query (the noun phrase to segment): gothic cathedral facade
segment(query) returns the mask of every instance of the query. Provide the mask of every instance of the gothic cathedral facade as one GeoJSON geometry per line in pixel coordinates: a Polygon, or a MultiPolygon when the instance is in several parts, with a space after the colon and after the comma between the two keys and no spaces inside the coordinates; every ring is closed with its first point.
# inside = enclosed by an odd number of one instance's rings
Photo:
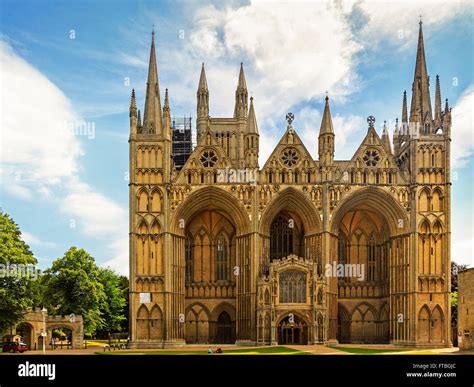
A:
{"type": "Polygon", "coordinates": [[[233,118],[210,117],[209,94],[204,65],[201,70],[197,93],[196,145],[183,165],[178,168],[173,159],[173,133],[167,89],[162,108],[153,33],[152,38],[143,122],[133,90],[130,107],[130,326],[131,346],[138,348],[168,348],[194,343],[256,345],[296,344],[381,343],[421,347],[450,346],[450,145],[451,111],[447,101],[442,109],[439,78],[437,77],[433,112],[431,102],[421,22],[409,113],[404,92],[401,122],[396,121],[391,142],[386,124],[380,136],[376,131],[373,118],[369,116],[367,134],[350,160],[334,160],[336,138],[327,96],[318,139],[318,160],[313,159],[298,135],[293,115],[287,114],[287,129],[262,168],[259,163],[259,134],[253,98],[249,99],[244,71],[241,64],[236,92],[233,118]]]}

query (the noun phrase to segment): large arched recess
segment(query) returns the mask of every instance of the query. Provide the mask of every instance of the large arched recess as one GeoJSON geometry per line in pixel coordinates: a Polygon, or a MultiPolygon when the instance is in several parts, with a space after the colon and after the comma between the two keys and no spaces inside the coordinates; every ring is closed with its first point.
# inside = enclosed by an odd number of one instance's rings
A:
{"type": "Polygon", "coordinates": [[[214,186],[202,188],[197,190],[187,197],[185,201],[179,205],[172,219],[172,233],[184,236],[184,226],[189,222],[197,215],[205,209],[210,210],[214,209],[224,211],[234,220],[236,228],[237,235],[245,234],[250,232],[250,223],[248,215],[245,209],[232,194],[220,188],[214,186]]]}
{"type": "Polygon", "coordinates": [[[281,192],[268,204],[261,217],[260,222],[260,234],[269,235],[272,222],[277,217],[280,212],[285,211],[292,213],[296,213],[301,219],[304,225],[306,235],[307,234],[314,234],[321,231],[321,220],[319,212],[309,199],[309,198],[300,191],[290,186],[281,192]]]}
{"type": "Polygon", "coordinates": [[[269,266],[273,259],[280,259],[293,254],[297,255],[306,259],[310,259],[317,263],[319,273],[322,269],[321,234],[322,230],[320,214],[315,206],[305,194],[290,186],[278,194],[273,199],[267,206],[261,215],[259,227],[260,243],[261,249],[259,259],[259,272],[266,275],[269,271],[269,266]],[[284,229],[271,227],[286,223],[290,220],[293,221],[294,230],[284,229]],[[278,251],[282,245],[285,245],[281,251],[278,251]],[[285,239],[287,236],[292,240],[285,239]]]}
{"type": "MultiPolygon", "coordinates": [[[[235,300],[236,309],[240,312],[230,323],[240,327],[238,331],[232,334],[231,340],[241,340],[246,341],[253,340],[252,321],[248,316],[252,316],[255,312],[251,307],[249,300],[251,296],[251,278],[254,278],[254,260],[253,249],[254,243],[250,219],[245,207],[230,193],[216,186],[211,186],[198,189],[187,197],[178,207],[170,222],[172,237],[171,258],[179,268],[174,276],[174,280],[179,279],[176,288],[186,292],[180,300],[183,309],[185,304],[193,302],[204,302],[212,297],[217,297],[222,301],[229,302],[235,300]],[[189,262],[197,262],[194,255],[188,258],[187,251],[185,247],[185,238],[189,236],[190,230],[202,214],[218,214],[228,223],[232,226],[232,233],[226,232],[225,235],[229,242],[230,262],[224,271],[229,275],[222,280],[216,270],[218,266],[216,249],[216,242],[220,234],[209,233],[205,236],[209,242],[209,249],[201,248],[205,257],[210,259],[203,259],[204,264],[210,263],[208,268],[201,265],[201,270],[215,273],[215,277],[206,278],[206,285],[200,288],[198,284],[194,284],[192,279],[187,285],[185,280],[189,262]],[[227,296],[217,295],[223,292],[224,286],[227,296]],[[237,267],[238,275],[234,274],[237,267]]],[[[189,272],[195,273],[198,268],[194,267],[189,272]]],[[[212,229],[208,227],[202,230],[208,232],[212,229]]],[[[196,252],[194,248],[187,250],[196,252]]]]}
{"type": "Polygon", "coordinates": [[[406,233],[408,229],[409,223],[408,217],[406,211],[396,201],[390,194],[380,189],[373,187],[369,187],[360,189],[344,198],[339,205],[335,213],[332,217],[330,223],[330,229],[333,234],[337,235],[339,231],[339,226],[342,219],[347,212],[356,208],[368,208],[376,211],[385,217],[390,231],[390,235],[393,236],[406,233]]]}
{"type": "MultiPolygon", "coordinates": [[[[381,189],[367,186],[352,193],[343,199],[330,220],[331,243],[333,250],[337,252],[335,258],[338,263],[356,265],[364,269],[364,278],[357,278],[353,275],[338,277],[338,302],[348,309],[356,303],[375,305],[374,300],[390,306],[389,317],[374,313],[370,325],[379,328],[366,335],[366,328],[358,325],[362,319],[351,314],[349,323],[351,328],[350,340],[386,343],[389,337],[397,338],[397,332],[389,332],[390,327],[385,320],[394,320],[396,312],[409,316],[407,295],[410,290],[405,279],[409,277],[410,258],[409,251],[409,221],[406,210],[396,200],[393,196],[381,189]],[[393,286],[393,284],[403,284],[404,288],[393,286]]],[[[404,327],[400,327],[395,328],[403,334],[404,327]]]]}

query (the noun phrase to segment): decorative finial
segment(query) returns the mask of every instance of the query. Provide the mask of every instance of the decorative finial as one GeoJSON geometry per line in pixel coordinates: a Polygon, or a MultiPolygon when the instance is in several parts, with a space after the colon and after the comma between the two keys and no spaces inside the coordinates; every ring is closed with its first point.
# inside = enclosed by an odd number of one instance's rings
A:
{"type": "Polygon", "coordinates": [[[291,126],[291,125],[294,120],[294,114],[290,112],[288,114],[287,112],[286,119],[287,121],[289,126],[291,126]]]}
{"type": "Polygon", "coordinates": [[[422,16],[420,13],[419,17],[420,21],[419,19],[419,24],[422,24],[422,16]]]}
{"type": "Polygon", "coordinates": [[[373,128],[374,126],[375,121],[375,117],[374,116],[370,116],[367,118],[367,122],[369,125],[369,127],[373,128]]]}

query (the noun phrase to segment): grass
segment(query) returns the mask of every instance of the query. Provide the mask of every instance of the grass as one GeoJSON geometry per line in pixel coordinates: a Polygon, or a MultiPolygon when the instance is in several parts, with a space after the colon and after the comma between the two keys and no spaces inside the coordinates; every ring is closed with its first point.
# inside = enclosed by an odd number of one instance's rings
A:
{"type": "MultiPolygon", "coordinates": [[[[225,355],[231,354],[238,355],[264,355],[268,354],[287,355],[306,354],[306,352],[282,346],[278,346],[274,347],[267,347],[236,349],[224,349],[222,354],[225,355]]],[[[164,350],[160,351],[123,351],[95,352],[96,354],[119,355],[208,355],[206,348],[201,350],[178,350],[168,351],[164,350]]],[[[221,354],[214,354],[217,355],[221,354]]]]}
{"type": "Polygon", "coordinates": [[[337,346],[332,348],[350,353],[357,354],[377,354],[388,353],[405,352],[410,350],[408,349],[380,349],[370,348],[350,347],[341,347],[337,346]]]}

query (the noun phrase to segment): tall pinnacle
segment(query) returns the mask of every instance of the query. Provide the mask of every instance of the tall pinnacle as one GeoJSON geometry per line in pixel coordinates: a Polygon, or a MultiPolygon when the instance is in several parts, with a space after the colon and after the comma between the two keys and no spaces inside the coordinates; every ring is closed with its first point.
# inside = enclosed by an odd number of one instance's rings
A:
{"type": "Polygon", "coordinates": [[[136,90],[132,89],[130,105],[129,111],[130,113],[130,117],[134,116],[135,118],[137,109],[136,104],[136,100],[135,91],[136,90]]]}
{"type": "Polygon", "coordinates": [[[166,87],[165,92],[165,100],[163,109],[164,115],[165,113],[168,117],[170,114],[169,98],[168,95],[168,90],[166,87]]]}
{"type": "Polygon", "coordinates": [[[248,115],[247,126],[247,133],[252,134],[258,134],[258,129],[255,112],[254,109],[253,101],[253,97],[250,97],[250,106],[248,115]]]}
{"type": "Polygon", "coordinates": [[[143,124],[143,133],[153,133],[160,134],[162,131],[161,105],[157,67],[156,58],[154,38],[154,30],[152,36],[148,74],[146,94],[143,124]]]}
{"type": "MultiPolygon", "coordinates": [[[[202,63],[201,73],[200,76],[197,93],[197,115],[198,119],[208,119],[209,115],[209,94],[206,76],[205,72],[204,63],[202,63]]],[[[198,130],[203,128],[202,125],[198,125],[198,130]]]]}
{"type": "Polygon", "coordinates": [[[412,96],[410,117],[410,121],[413,122],[425,123],[427,121],[431,121],[432,117],[431,103],[429,89],[429,78],[427,72],[425,53],[421,20],[420,20],[417,52],[414,78],[412,88],[412,96]]]}
{"type": "Polygon", "coordinates": [[[246,81],[243,67],[243,63],[241,62],[240,70],[239,75],[238,88],[248,89],[247,88],[246,81]]]}
{"type": "Polygon", "coordinates": [[[437,75],[436,78],[436,82],[435,101],[435,118],[439,118],[441,115],[441,93],[440,86],[439,75],[437,75]]]}
{"type": "Polygon", "coordinates": [[[235,94],[235,101],[234,118],[245,118],[248,111],[248,94],[243,65],[242,63],[241,63],[237,88],[235,94]]]}
{"type": "Polygon", "coordinates": [[[406,124],[408,122],[407,107],[407,96],[406,89],[403,94],[403,98],[402,115],[402,124],[406,124]]]}
{"type": "Polygon", "coordinates": [[[208,90],[207,80],[204,65],[204,63],[202,63],[202,65],[200,77],[199,81],[198,90],[208,90]]]}
{"type": "Polygon", "coordinates": [[[381,138],[382,144],[387,152],[390,154],[392,153],[390,142],[389,134],[387,124],[385,120],[384,123],[383,130],[381,138]]]}
{"type": "Polygon", "coordinates": [[[328,96],[326,96],[325,101],[325,106],[322,120],[319,135],[330,133],[334,134],[333,126],[330,111],[329,104],[329,100],[328,96]]]}

